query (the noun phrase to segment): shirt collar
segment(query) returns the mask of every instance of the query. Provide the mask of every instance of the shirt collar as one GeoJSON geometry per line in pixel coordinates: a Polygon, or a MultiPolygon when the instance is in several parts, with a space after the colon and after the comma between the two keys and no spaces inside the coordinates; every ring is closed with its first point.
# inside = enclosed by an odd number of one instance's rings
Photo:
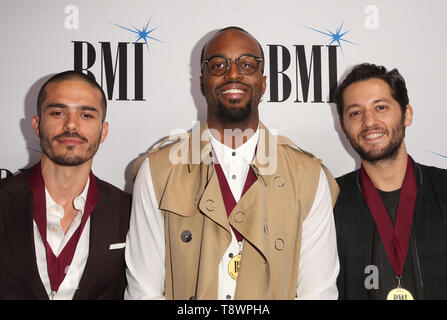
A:
{"type": "MultiPolygon", "coordinates": [[[[84,212],[85,206],[86,201],[89,188],[90,180],[90,176],[89,176],[86,184],[83,190],[79,196],[75,197],[73,201],[73,205],[75,209],[81,212],[81,217],[84,212]]],[[[45,186],[46,206],[47,212],[53,208],[54,207],[62,207],[54,201],[48,191],[46,187],[45,186]]]]}
{"type": "Polygon", "coordinates": [[[223,144],[213,136],[210,133],[210,141],[214,151],[219,161],[225,164],[231,162],[233,156],[232,155],[235,151],[237,155],[241,157],[249,164],[253,161],[255,152],[259,137],[259,124],[256,131],[244,144],[243,144],[237,148],[233,149],[223,144]]]}

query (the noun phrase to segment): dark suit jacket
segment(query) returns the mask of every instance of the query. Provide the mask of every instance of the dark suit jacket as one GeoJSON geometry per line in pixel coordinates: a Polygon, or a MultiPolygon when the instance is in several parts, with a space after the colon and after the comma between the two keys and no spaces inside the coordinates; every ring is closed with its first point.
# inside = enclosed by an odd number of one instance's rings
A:
{"type": "MultiPolygon", "coordinates": [[[[37,266],[33,233],[33,195],[29,188],[29,176],[31,169],[19,175],[0,180],[0,299],[49,299],[39,275],[37,266]]],[[[124,249],[109,250],[110,244],[125,242],[129,224],[131,201],[131,196],[115,187],[95,177],[98,188],[98,202],[90,217],[90,231],[89,254],[81,280],[73,299],[122,299],[126,285],[124,249]]]]}

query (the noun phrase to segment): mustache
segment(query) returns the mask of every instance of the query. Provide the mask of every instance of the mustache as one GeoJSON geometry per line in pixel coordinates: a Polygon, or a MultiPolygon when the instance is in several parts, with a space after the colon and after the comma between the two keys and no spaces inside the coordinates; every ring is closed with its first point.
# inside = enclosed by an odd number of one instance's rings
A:
{"type": "Polygon", "coordinates": [[[54,137],[53,140],[58,140],[62,138],[77,138],[84,142],[88,142],[88,139],[82,136],[75,132],[65,131],[65,132],[61,134],[54,137]]]}

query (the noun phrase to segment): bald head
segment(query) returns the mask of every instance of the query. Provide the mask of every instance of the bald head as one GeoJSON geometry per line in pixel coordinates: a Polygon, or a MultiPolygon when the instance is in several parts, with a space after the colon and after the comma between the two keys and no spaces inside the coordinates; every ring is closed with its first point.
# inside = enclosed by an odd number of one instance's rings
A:
{"type": "MultiPolygon", "coordinates": [[[[206,54],[206,50],[209,44],[215,41],[218,41],[220,37],[222,37],[224,33],[232,33],[236,32],[243,33],[256,42],[256,43],[259,48],[260,52],[260,56],[264,62],[264,53],[262,48],[258,41],[248,32],[245,30],[239,27],[235,26],[230,26],[216,31],[212,38],[209,40],[207,42],[203,47],[201,52],[200,61],[200,65],[202,69],[202,74],[203,72],[203,62],[205,59],[206,54]]],[[[264,64],[262,64],[261,71],[264,72],[264,64]]]]}

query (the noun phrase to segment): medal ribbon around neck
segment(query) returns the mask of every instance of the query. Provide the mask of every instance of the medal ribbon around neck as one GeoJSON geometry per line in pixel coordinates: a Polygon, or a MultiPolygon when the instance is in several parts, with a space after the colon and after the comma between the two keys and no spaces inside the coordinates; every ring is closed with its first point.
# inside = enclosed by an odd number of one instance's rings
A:
{"type": "Polygon", "coordinates": [[[408,250],[410,233],[412,224],[417,193],[417,187],[413,167],[413,160],[408,156],[407,161],[407,167],[401,191],[398,208],[395,226],[394,227],[380,196],[376,188],[363,167],[361,167],[361,180],[362,192],[368,206],[372,214],[383,242],[388,257],[391,263],[396,276],[401,277],[408,250]]]}

